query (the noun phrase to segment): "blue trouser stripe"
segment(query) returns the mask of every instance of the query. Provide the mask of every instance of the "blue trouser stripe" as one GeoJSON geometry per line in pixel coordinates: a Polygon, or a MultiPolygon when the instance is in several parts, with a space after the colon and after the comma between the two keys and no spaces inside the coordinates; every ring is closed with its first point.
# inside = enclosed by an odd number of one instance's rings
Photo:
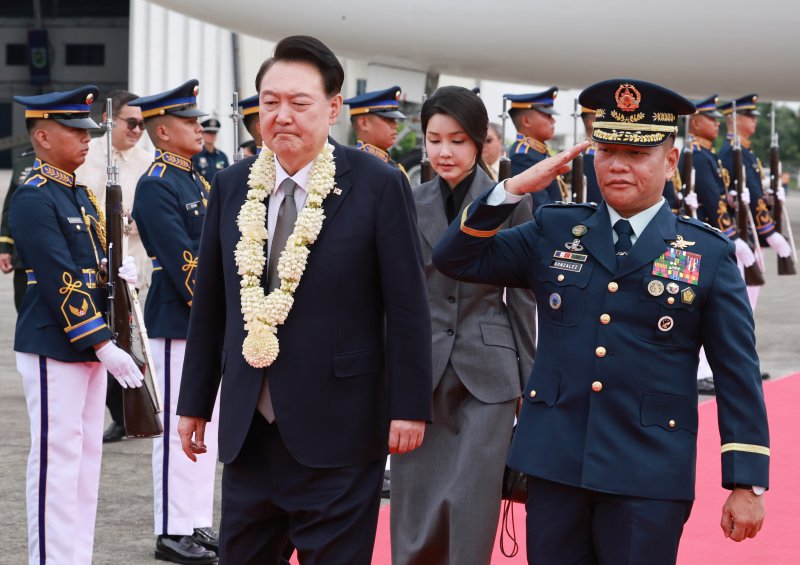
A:
{"type": "Polygon", "coordinates": [[[162,535],[168,534],[168,510],[169,498],[168,494],[169,482],[169,459],[170,437],[170,417],[171,409],[170,392],[171,370],[170,364],[171,350],[171,339],[165,339],[164,388],[164,424],[163,447],[162,476],[162,535]]]}
{"type": "Polygon", "coordinates": [[[40,449],[38,503],[38,512],[39,546],[40,564],[44,565],[46,561],[46,541],[45,518],[46,487],[47,469],[48,415],[47,376],[47,358],[39,355],[40,375],[40,449]]]}

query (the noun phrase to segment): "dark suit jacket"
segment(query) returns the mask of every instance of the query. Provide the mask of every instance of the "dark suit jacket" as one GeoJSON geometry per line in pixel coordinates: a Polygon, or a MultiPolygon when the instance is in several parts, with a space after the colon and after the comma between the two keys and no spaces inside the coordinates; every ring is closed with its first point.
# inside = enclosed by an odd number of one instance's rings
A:
{"type": "MultiPolygon", "coordinates": [[[[387,453],[389,421],[393,419],[429,420],[431,416],[431,346],[430,319],[416,229],[406,204],[412,200],[401,172],[365,153],[334,143],[337,189],[324,200],[325,220],[319,238],[311,247],[307,267],[295,295],[293,309],[277,333],[281,351],[276,361],[266,369],[276,420],[283,441],[294,458],[308,467],[349,466],[379,459],[387,453]]],[[[235,221],[248,191],[247,180],[254,158],[246,159],[216,174],[203,230],[179,403],[177,414],[210,418],[220,380],[223,374],[220,410],[219,445],[222,463],[234,461],[250,428],[265,370],[253,368],[244,360],[241,349],[245,334],[240,306],[240,282],[233,251],[241,236],[235,221]]]]}
{"type": "Polygon", "coordinates": [[[471,205],[464,223],[454,222],[433,253],[434,264],[447,275],[466,281],[533,288],[539,306],[539,339],[536,363],[524,391],[524,401],[509,458],[509,466],[530,475],[591,490],[648,498],[689,500],[694,497],[696,446],[698,421],[696,376],[699,349],[703,344],[714,375],[718,402],[723,485],[729,489],[735,484],[768,486],[769,435],[755,344],[754,325],[743,280],[737,268],[732,243],[725,236],[696,220],[675,217],[665,203],[639,236],[628,256],[617,266],[607,205],[548,205],[538,209],[534,221],[492,234],[514,207],[484,205],[485,195],[471,205]],[[684,276],[661,270],[659,259],[680,236],[686,241],[684,276]],[[586,226],[578,256],[565,254],[577,225],[586,226]]]}

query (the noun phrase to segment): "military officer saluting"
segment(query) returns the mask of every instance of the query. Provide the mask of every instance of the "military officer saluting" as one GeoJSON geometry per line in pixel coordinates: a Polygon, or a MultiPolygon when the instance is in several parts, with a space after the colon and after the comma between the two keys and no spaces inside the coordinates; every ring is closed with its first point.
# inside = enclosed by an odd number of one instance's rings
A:
{"type": "MultiPolygon", "coordinates": [[[[747,190],[743,192],[743,203],[749,204],[758,237],[762,245],[766,244],[773,248],[780,257],[787,257],[791,255],[791,248],[783,235],[776,231],[775,223],[770,213],[763,187],[763,170],[760,160],[752,150],[750,138],[755,132],[759,113],[756,103],[758,98],[757,94],[750,94],[719,106],[719,109],[726,118],[728,135],[720,151],[720,159],[730,178],[735,178],[733,163],[733,102],[736,102],[737,131],[741,148],[743,167],[745,171],[745,185],[747,190]]],[[[754,311],[761,286],[748,287],[751,306],[754,311]]],[[[783,193],[775,196],[783,199],[783,193]]],[[[735,191],[730,196],[735,196],[735,191]]]]}
{"type": "Polygon", "coordinates": [[[662,196],[664,183],[676,168],[680,154],[674,144],[678,116],[694,113],[693,103],[659,85],[631,79],[613,79],[590,86],[579,95],[581,104],[597,109],[592,138],[597,144],[595,167],[604,202],[599,205],[551,205],[540,207],[533,221],[509,230],[497,231],[524,193],[543,189],[587,143],[555,156],[487,191],[452,225],[434,251],[433,262],[447,276],[472,282],[533,288],[539,305],[539,353],[528,381],[508,464],[528,475],[527,534],[529,560],[539,563],[575,563],[579,562],[675,564],[682,529],[690,513],[694,496],[698,416],[696,378],[699,348],[704,345],[716,379],[721,437],[722,487],[731,490],[721,513],[724,535],[738,541],[757,535],[764,518],[762,496],[768,484],[769,438],[751,311],[729,238],[689,216],[675,217],[662,196]]]}
{"type": "MultiPolygon", "coordinates": [[[[91,189],[75,183],[74,171],[85,161],[90,138],[88,130],[99,127],[90,117],[90,104],[99,91],[93,86],[84,86],[68,92],[57,92],[36,96],[17,96],[14,100],[26,107],[26,125],[36,156],[33,168],[16,192],[11,203],[10,224],[17,250],[26,269],[28,286],[17,319],[14,348],[28,408],[32,442],[27,467],[28,562],[91,564],[100,471],[107,371],[124,387],[141,385],[142,373],[129,355],[114,344],[104,316],[107,297],[103,288],[109,277],[105,265],[105,222],[91,189]]],[[[131,257],[126,259],[118,275],[135,284],[136,270],[131,257]]]]}
{"type": "Polygon", "coordinates": [[[407,174],[403,166],[391,159],[389,150],[397,138],[397,121],[406,117],[399,109],[400,86],[394,86],[387,89],[369,92],[344,100],[344,104],[349,106],[351,124],[356,135],[357,143],[356,147],[373,155],[407,174]]]}
{"type": "Polygon", "coordinates": [[[190,80],[175,89],[131,101],[128,105],[141,107],[147,132],[156,150],[154,162],[137,184],[132,214],[138,226],[142,241],[153,262],[152,282],[145,306],[145,320],[164,402],[164,437],[153,439],[153,464],[155,532],[157,536],[155,555],[158,559],[180,563],[215,563],[218,540],[211,529],[216,458],[216,418],[205,427],[209,456],[194,464],[183,455],[177,429],[176,409],[193,294],[200,238],[210,187],[192,166],[192,156],[200,151],[203,143],[202,130],[197,118],[206,114],[197,108],[198,80],[190,80]]]}
{"type": "MultiPolygon", "coordinates": [[[[510,102],[509,115],[517,131],[517,137],[510,150],[511,174],[515,175],[545,159],[550,155],[546,142],[555,135],[555,120],[553,116],[558,115],[553,106],[559,88],[554,86],[543,92],[527,94],[507,94],[503,97],[510,102]]],[[[558,201],[566,201],[568,197],[568,187],[559,174],[545,190],[532,194],[532,204],[534,212],[541,205],[558,201]]]]}
{"type": "Polygon", "coordinates": [[[210,118],[201,122],[203,141],[203,146],[200,152],[192,157],[195,168],[199,174],[203,176],[208,183],[211,183],[215,174],[221,170],[229,166],[228,156],[215,146],[218,132],[221,126],[220,122],[215,118],[210,118]]]}

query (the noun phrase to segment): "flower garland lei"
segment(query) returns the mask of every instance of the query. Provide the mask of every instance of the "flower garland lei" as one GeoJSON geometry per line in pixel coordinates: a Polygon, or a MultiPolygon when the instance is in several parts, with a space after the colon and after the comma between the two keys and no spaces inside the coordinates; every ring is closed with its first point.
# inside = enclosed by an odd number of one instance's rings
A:
{"type": "Polygon", "coordinates": [[[309,250],[308,246],[315,242],[320,232],[325,216],[321,204],[334,187],[335,168],[332,144],[327,143],[315,159],[310,171],[305,208],[298,214],[294,228],[279,259],[278,269],[281,285],[266,296],[261,281],[266,261],[264,244],[268,236],[266,225],[267,207],[263,201],[275,188],[276,171],[274,153],[265,147],[251,168],[248,182],[249,190],[236,220],[241,236],[235,250],[235,260],[241,280],[241,306],[246,334],[242,348],[243,357],[254,368],[263,368],[272,364],[280,353],[276,327],[284,323],[293,305],[293,297],[306,267],[309,250]]]}

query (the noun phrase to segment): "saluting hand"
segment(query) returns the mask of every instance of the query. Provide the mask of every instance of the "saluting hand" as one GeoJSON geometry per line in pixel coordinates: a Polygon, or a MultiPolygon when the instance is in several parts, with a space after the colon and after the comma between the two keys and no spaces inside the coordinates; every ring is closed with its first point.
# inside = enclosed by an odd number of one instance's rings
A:
{"type": "Polygon", "coordinates": [[[183,451],[189,459],[194,462],[198,461],[196,455],[206,453],[207,449],[204,440],[204,435],[206,423],[205,419],[198,417],[180,416],[178,427],[178,433],[180,438],[183,451]]]}
{"type": "Polygon", "coordinates": [[[426,425],[425,421],[417,420],[392,420],[390,424],[389,443],[389,449],[391,454],[403,454],[414,450],[422,445],[426,425]]]}
{"type": "Polygon", "coordinates": [[[588,140],[577,144],[571,148],[563,151],[536,164],[519,174],[512,177],[505,182],[505,189],[508,193],[518,195],[544,190],[560,174],[564,174],[570,170],[569,163],[577,156],[589,147],[590,143],[588,140]]]}
{"type": "Polygon", "coordinates": [[[749,490],[739,488],[735,488],[728,497],[723,507],[721,524],[725,537],[737,542],[742,541],[747,538],[754,538],[761,529],[765,516],[765,511],[763,501],[763,496],[757,496],[749,490]]]}

